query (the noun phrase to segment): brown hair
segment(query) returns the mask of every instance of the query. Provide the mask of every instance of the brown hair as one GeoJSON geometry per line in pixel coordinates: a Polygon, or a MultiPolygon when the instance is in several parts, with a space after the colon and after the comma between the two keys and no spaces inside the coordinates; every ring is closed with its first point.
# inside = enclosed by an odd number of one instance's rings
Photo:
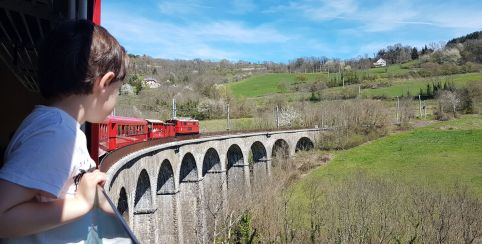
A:
{"type": "Polygon", "coordinates": [[[124,79],[126,75],[128,63],[128,58],[125,50],[111,34],[104,28],[86,20],[64,22],[53,30],[43,42],[39,50],[38,69],[38,80],[40,91],[43,97],[47,99],[54,99],[72,95],[90,94],[95,80],[110,71],[114,72],[115,76],[114,81],[120,81],[124,79]]]}

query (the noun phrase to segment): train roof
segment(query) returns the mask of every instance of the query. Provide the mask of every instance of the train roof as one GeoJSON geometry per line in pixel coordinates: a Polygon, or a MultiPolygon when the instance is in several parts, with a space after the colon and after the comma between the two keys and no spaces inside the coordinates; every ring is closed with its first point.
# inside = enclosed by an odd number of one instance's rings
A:
{"type": "Polygon", "coordinates": [[[106,122],[114,123],[112,122],[121,123],[139,124],[142,125],[147,124],[147,121],[144,119],[135,118],[119,116],[108,116],[105,121],[106,122]]]}
{"type": "Polygon", "coordinates": [[[198,120],[187,117],[175,117],[169,120],[167,121],[185,121],[198,122],[198,120]]]}
{"type": "Polygon", "coordinates": [[[151,119],[146,119],[147,122],[152,123],[167,123],[161,120],[151,119]]]}

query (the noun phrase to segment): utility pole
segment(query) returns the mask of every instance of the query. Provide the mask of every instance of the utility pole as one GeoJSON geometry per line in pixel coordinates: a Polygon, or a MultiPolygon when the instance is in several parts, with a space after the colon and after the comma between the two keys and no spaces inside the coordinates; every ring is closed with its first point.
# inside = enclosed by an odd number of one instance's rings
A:
{"type": "Polygon", "coordinates": [[[227,105],[227,124],[226,127],[228,132],[230,129],[230,111],[229,102],[227,105]]]}
{"type": "Polygon", "coordinates": [[[279,128],[280,127],[279,122],[279,106],[276,106],[276,127],[279,128]]]}
{"type": "Polygon", "coordinates": [[[421,95],[419,94],[418,98],[419,96],[419,106],[420,118],[422,118],[422,108],[421,95]]]}
{"type": "Polygon", "coordinates": [[[399,115],[400,105],[399,98],[397,95],[397,110],[396,114],[397,118],[397,123],[400,123],[400,113],[399,115]]]}
{"type": "Polygon", "coordinates": [[[324,111],[322,108],[321,112],[322,110],[321,115],[321,128],[324,128],[324,111]]]}
{"type": "Polygon", "coordinates": [[[177,114],[176,116],[177,112],[176,105],[176,101],[173,97],[172,102],[172,118],[176,118],[177,114]]]}

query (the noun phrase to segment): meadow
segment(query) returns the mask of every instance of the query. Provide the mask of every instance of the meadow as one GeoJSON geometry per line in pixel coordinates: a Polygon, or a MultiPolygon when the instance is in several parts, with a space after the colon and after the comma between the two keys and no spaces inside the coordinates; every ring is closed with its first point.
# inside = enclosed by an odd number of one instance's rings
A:
{"type": "MultiPolygon", "coordinates": [[[[329,80],[329,73],[298,73],[300,74],[279,73],[275,74],[268,74],[256,75],[247,79],[234,83],[227,84],[233,95],[238,99],[242,97],[254,100],[258,103],[262,103],[264,99],[279,95],[287,98],[292,101],[301,100],[308,100],[312,94],[305,88],[316,81],[325,81],[329,80]],[[296,78],[300,76],[306,77],[306,81],[300,81],[296,78]],[[295,86],[305,86],[304,90],[297,90],[295,86]]],[[[417,96],[422,88],[426,92],[427,84],[448,83],[452,83],[458,88],[466,86],[468,82],[482,82],[482,73],[470,73],[422,78],[408,79],[392,78],[397,75],[402,75],[416,69],[406,69],[400,68],[400,65],[393,65],[387,68],[373,68],[366,71],[359,71],[359,73],[368,73],[378,75],[380,81],[385,81],[389,86],[383,87],[360,89],[360,95],[367,98],[377,98],[382,97],[390,99],[399,96],[417,96]]],[[[341,87],[326,88],[320,91],[321,96],[320,100],[343,96],[343,94],[348,94],[353,97],[358,95],[358,84],[346,85],[345,88],[341,87]]]]}
{"type": "Polygon", "coordinates": [[[319,167],[301,180],[293,187],[295,194],[294,199],[306,199],[304,185],[312,180],[319,181],[336,181],[348,178],[359,172],[364,172],[369,176],[387,178],[415,185],[428,185],[440,189],[445,189],[457,182],[467,186],[480,197],[482,197],[482,115],[466,115],[459,119],[443,122],[437,122],[425,127],[415,129],[410,131],[393,134],[348,150],[332,152],[335,158],[325,166],[319,167]]]}

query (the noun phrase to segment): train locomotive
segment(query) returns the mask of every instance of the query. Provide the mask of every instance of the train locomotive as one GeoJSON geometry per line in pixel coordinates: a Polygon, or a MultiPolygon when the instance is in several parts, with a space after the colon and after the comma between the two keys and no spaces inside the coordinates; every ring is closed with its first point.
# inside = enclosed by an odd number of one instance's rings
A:
{"type": "Polygon", "coordinates": [[[108,116],[104,121],[104,122],[97,125],[98,135],[99,149],[105,153],[136,143],[163,138],[167,138],[185,135],[199,134],[199,121],[191,118],[175,118],[165,121],[150,119],[133,118],[118,116],[108,116]]]}

